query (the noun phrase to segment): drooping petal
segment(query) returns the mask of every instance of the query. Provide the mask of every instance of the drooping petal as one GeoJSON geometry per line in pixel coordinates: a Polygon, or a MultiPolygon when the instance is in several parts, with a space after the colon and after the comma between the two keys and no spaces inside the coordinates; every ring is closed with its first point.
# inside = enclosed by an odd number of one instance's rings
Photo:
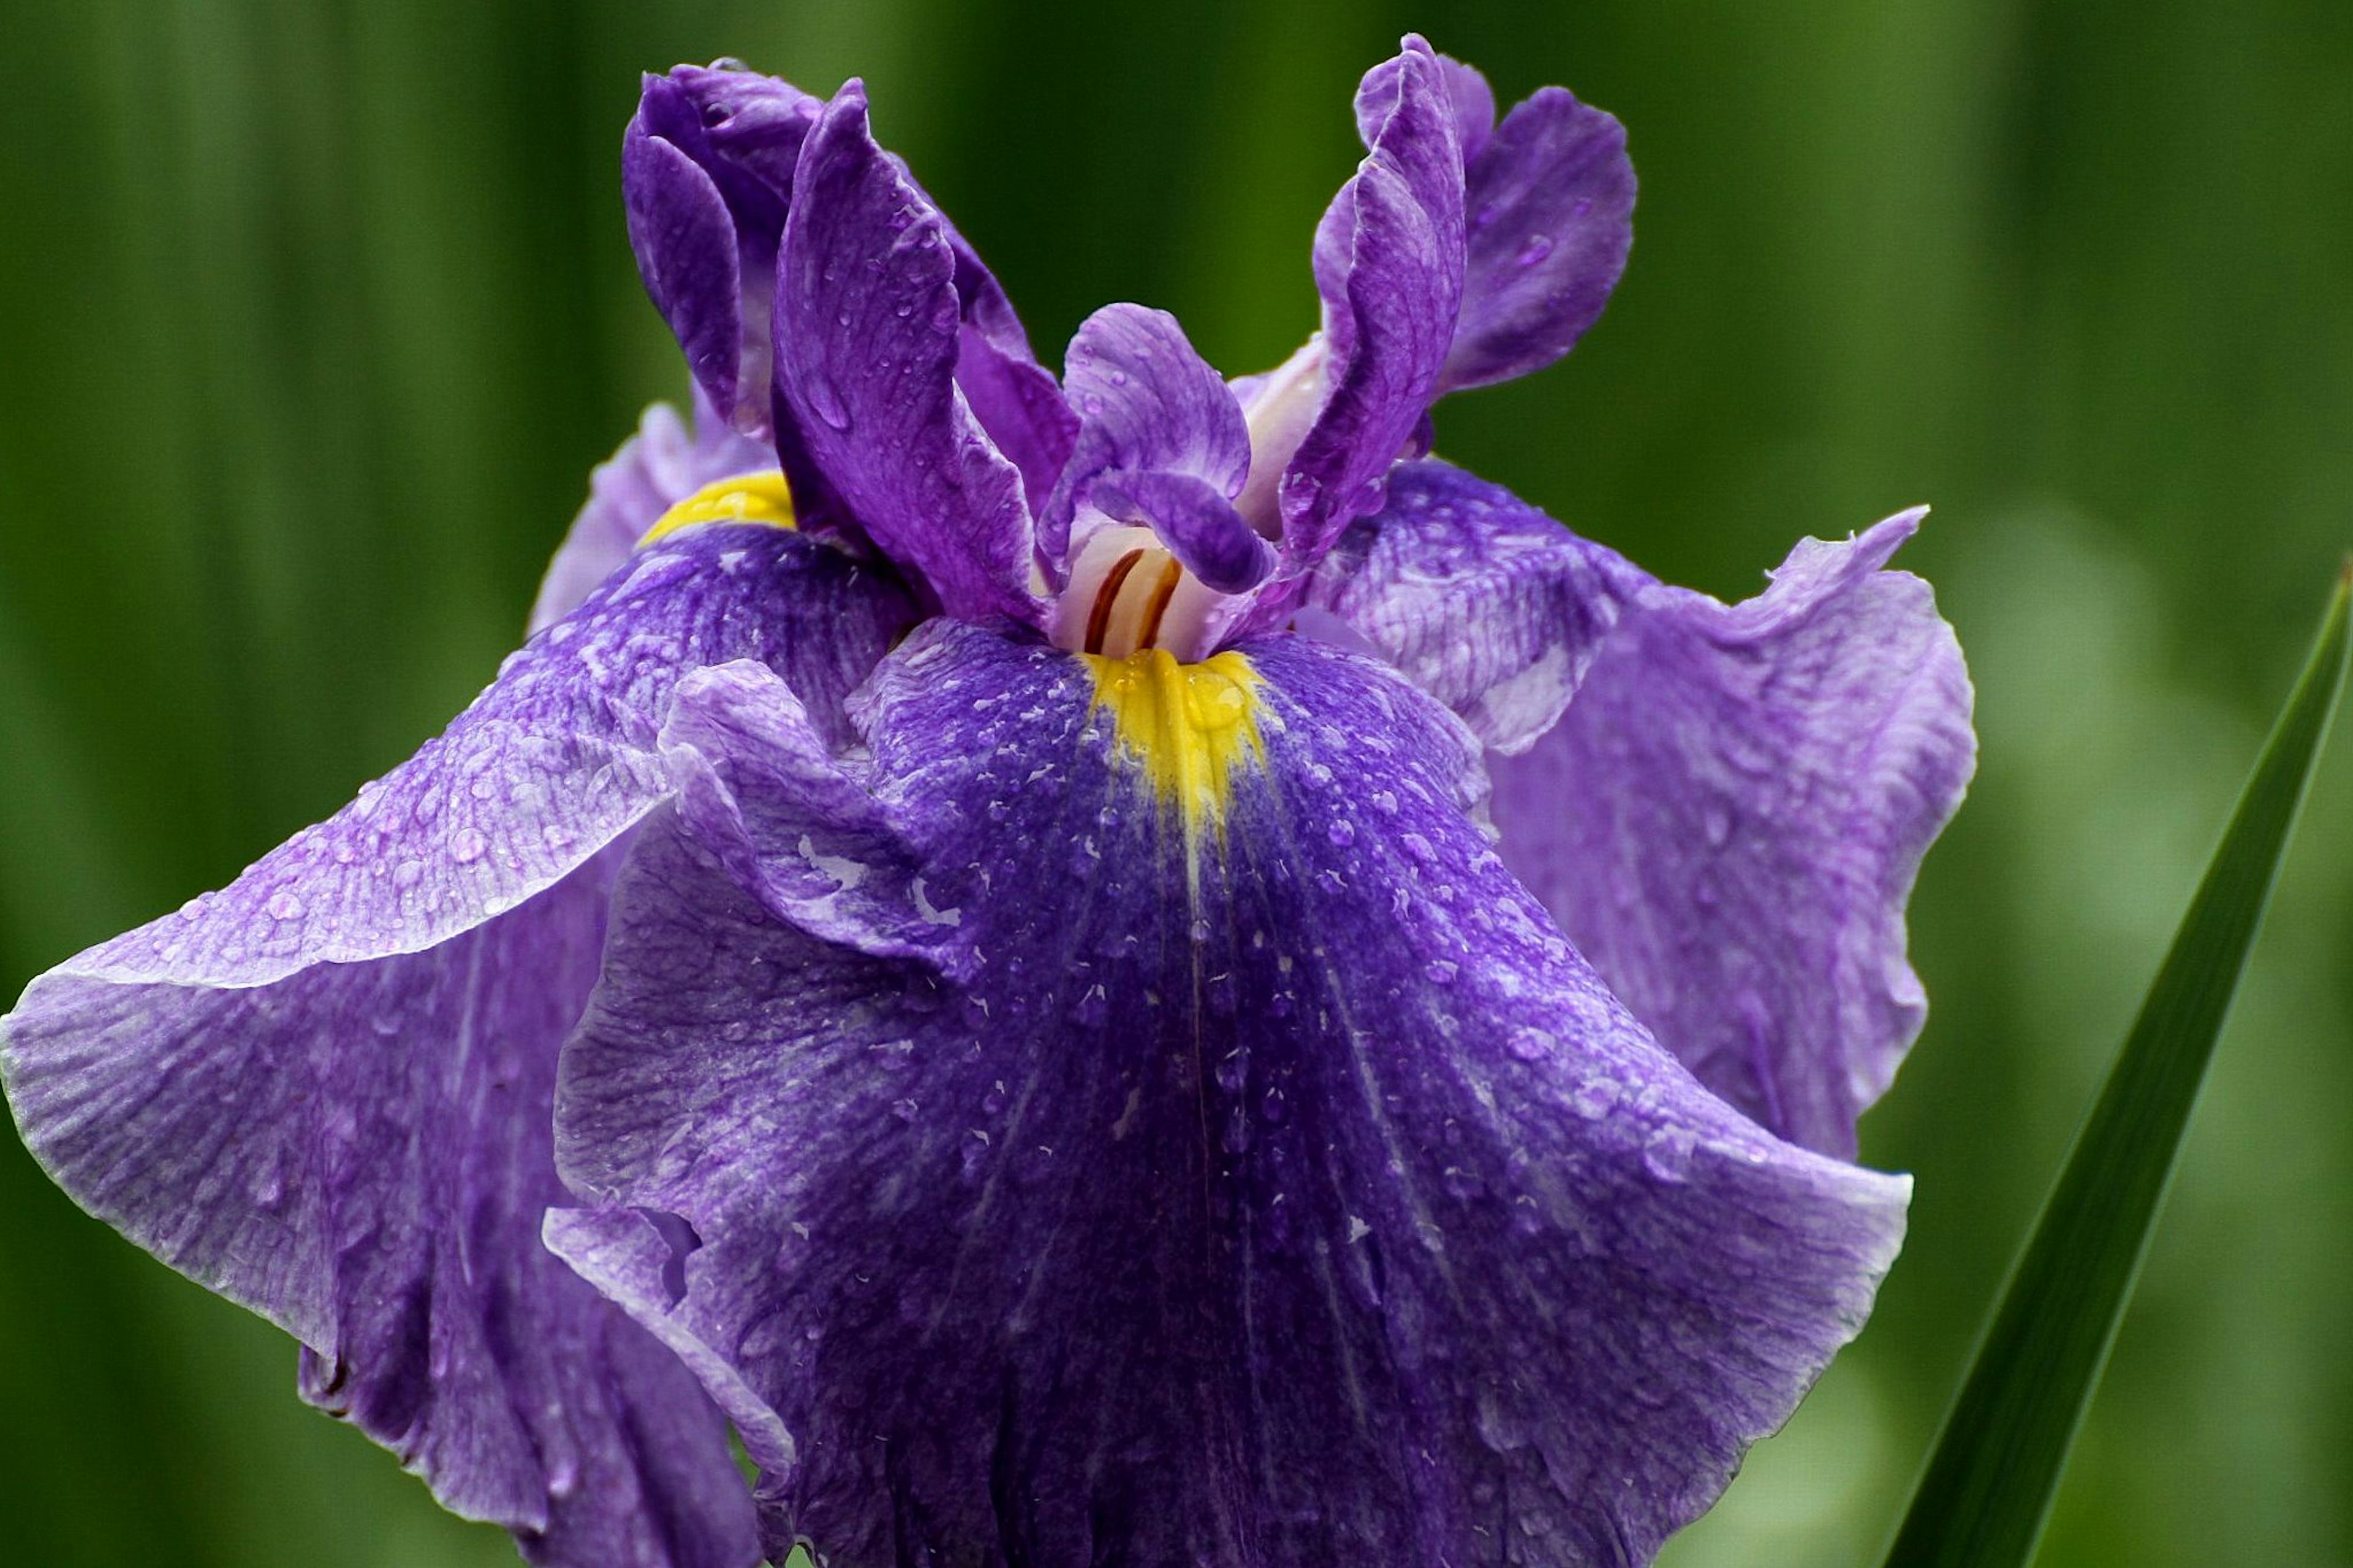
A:
{"type": "Polygon", "coordinates": [[[1557,721],[1616,621],[1623,600],[1652,582],[1613,552],[1582,539],[1510,492],[1440,461],[1404,464],[1391,476],[1383,511],[1354,526],[1320,568],[1308,602],[1333,613],[1417,684],[1453,710],[1485,744],[1507,754],[1524,751],[1557,721]]]}
{"type": "Polygon", "coordinates": [[[1283,566],[1237,632],[1279,626],[1303,591],[1305,578],[1348,522],[1378,509],[1382,478],[1416,438],[1436,391],[1457,318],[1463,279],[1463,174],[1455,109],[1446,72],[1424,41],[1409,37],[1399,55],[1366,73],[1356,98],[1356,119],[1369,153],[1318,224],[1313,266],[1324,309],[1323,340],[1314,350],[1321,404],[1283,470],[1279,488],[1283,566]]]}
{"type": "Polygon", "coordinates": [[[828,735],[844,735],[842,700],[910,616],[897,590],[834,550],[776,529],[712,526],[653,549],[509,660],[496,683],[442,735],[338,816],[266,856],[231,887],[64,963],[36,981],[0,1027],[0,1074],[27,1146],[75,1199],[174,1268],[279,1323],[305,1343],[303,1392],[396,1450],[457,1511],[506,1523],[543,1563],[723,1568],[750,1561],[749,1524],[715,1415],[660,1352],[541,1255],[540,1213],[562,1196],[549,1146],[555,1052],[596,975],[608,873],[598,855],[672,789],[657,739],[681,672],[714,662],[752,658],[778,669],[828,735]]]}
{"type": "Polygon", "coordinates": [[[638,840],[619,893],[602,988],[564,1061],[559,1161],[610,1208],[550,1216],[549,1242],[703,1370],[757,1459],[772,1552],[801,1531],[841,1562],[1080,1564],[1641,1562],[1719,1491],[1745,1444],[1774,1427],[1863,1314],[1900,1235],[1905,1184],[1779,1145],[1703,1089],[1650,1042],[1498,862],[1471,819],[1481,781],[1475,742],[1440,709],[1367,662],[1286,637],[1187,674],[1161,655],[1103,668],[942,621],[886,660],[864,700],[873,790],[938,877],[928,896],[971,958],[969,979],[821,942],[778,920],[668,815],[638,840]],[[688,1246],[628,1211],[630,1206],[683,1216],[688,1246]]]}
{"type": "Polygon", "coordinates": [[[750,1500],[731,1468],[724,1428],[699,1387],[666,1350],[596,1296],[536,1243],[541,1213],[565,1199],[549,1146],[554,1056],[595,981],[610,873],[598,862],[519,909],[428,950],[361,965],[318,965],[269,987],[217,989],[47,976],[5,1024],[8,1089],[30,1145],[79,1201],[208,1283],[225,1286],[303,1336],[302,1394],[389,1447],[456,1512],[508,1525],[534,1561],[576,1567],[744,1568],[758,1555],[750,1500]]]}
{"type": "Polygon", "coordinates": [[[1915,511],[1892,518],[1847,543],[1800,542],[1761,596],[1733,606],[1655,583],[1630,598],[1560,723],[1523,757],[1495,760],[1493,813],[1504,858],[1631,1010],[1710,1087],[1786,1139],[1836,1155],[1853,1151],[1855,1119],[1885,1088],[1925,1017],[1925,997],[1906,958],[1904,910],[1920,858],[1958,804],[1974,764],[1970,687],[1957,643],[1922,580],[1882,566],[1918,522],[1915,511]]]}
{"type": "Polygon", "coordinates": [[[812,458],[878,547],[919,577],[950,614],[967,618],[1004,616],[1034,623],[1041,613],[1029,590],[1033,539],[1022,474],[990,440],[955,380],[964,334],[956,250],[936,209],[871,136],[863,89],[853,79],[834,98],[804,146],[781,256],[776,325],[778,382],[807,438],[812,458]]]}
{"type": "Polygon", "coordinates": [[[1559,359],[1599,318],[1624,267],[1630,246],[1636,181],[1622,126],[1609,114],[1583,104],[1565,89],[1547,86],[1514,108],[1475,150],[1466,142],[1466,258],[1459,317],[1440,389],[1450,393],[1527,374],[1559,359]]]}
{"type": "Polygon", "coordinates": [[[698,384],[694,389],[691,433],[675,409],[659,403],[647,407],[637,432],[591,474],[590,494],[543,577],[528,626],[533,634],[567,615],[631,555],[637,544],[669,508],[718,479],[775,468],[772,451],[730,427],[698,384]]]}
{"type": "Polygon", "coordinates": [[[803,701],[765,663],[743,660],[694,672],[681,683],[662,746],[679,784],[679,812],[698,842],[776,916],[812,935],[880,955],[955,963],[943,949],[952,922],[925,904],[921,866],[883,808],[838,764],[803,701]]]}

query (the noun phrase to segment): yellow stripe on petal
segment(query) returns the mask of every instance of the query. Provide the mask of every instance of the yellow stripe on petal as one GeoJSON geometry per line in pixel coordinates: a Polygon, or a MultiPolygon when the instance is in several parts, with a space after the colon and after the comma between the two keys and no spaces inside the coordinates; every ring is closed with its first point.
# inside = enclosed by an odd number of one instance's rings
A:
{"type": "Polygon", "coordinates": [[[1237,770],[1264,757],[1258,711],[1260,677],[1245,655],[1229,649],[1198,664],[1181,664],[1165,649],[1146,648],[1123,658],[1082,653],[1095,680],[1095,704],[1112,713],[1116,750],[1140,768],[1164,805],[1182,809],[1188,828],[1223,822],[1237,770]]]}
{"type": "Polygon", "coordinates": [[[670,507],[637,543],[641,550],[683,529],[709,522],[754,523],[790,529],[796,527],[796,516],[787,482],[780,470],[770,470],[733,476],[712,482],[670,507]]]}

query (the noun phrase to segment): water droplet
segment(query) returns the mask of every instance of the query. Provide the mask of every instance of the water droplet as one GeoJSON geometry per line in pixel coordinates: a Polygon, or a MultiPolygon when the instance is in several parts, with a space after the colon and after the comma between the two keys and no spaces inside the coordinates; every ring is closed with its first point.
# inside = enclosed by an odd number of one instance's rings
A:
{"type": "Polygon", "coordinates": [[[916,1101],[908,1098],[901,1098],[893,1101],[891,1108],[892,1115],[902,1122],[913,1122],[916,1118],[919,1109],[916,1101]]]}
{"type": "Polygon", "coordinates": [[[1331,843],[1336,847],[1347,847],[1355,842],[1356,831],[1353,824],[1344,819],[1335,819],[1327,826],[1327,836],[1331,843]]]}
{"type": "Polygon", "coordinates": [[[1515,265],[1524,268],[1536,267],[1549,257],[1554,247],[1554,242],[1547,235],[1536,234],[1529,237],[1515,258],[1515,265]]]}
{"type": "Polygon", "coordinates": [[[809,374],[806,389],[808,401],[813,410],[825,424],[836,431],[848,431],[852,420],[847,405],[829,376],[819,369],[809,374]]]}
{"type": "Polygon", "coordinates": [[[1515,1029],[1505,1044],[1510,1055],[1519,1060],[1532,1062],[1544,1059],[1551,1053],[1554,1043],[1552,1037],[1546,1031],[1531,1026],[1515,1029]]]}
{"type": "Polygon", "coordinates": [[[1208,943],[1212,933],[1210,923],[1206,918],[1197,918],[1192,921],[1189,931],[1190,940],[1197,945],[1204,945],[1208,943]]]}
{"type": "Polygon", "coordinates": [[[479,829],[469,826],[458,830],[450,839],[449,849],[452,858],[459,864],[470,864],[480,858],[487,848],[487,838],[479,829]]]}
{"type": "Polygon", "coordinates": [[[301,898],[290,891],[280,891],[266,903],[266,911],[273,920],[284,921],[300,919],[304,911],[304,904],[301,898]]]}
{"type": "Polygon", "coordinates": [[[395,866],[392,872],[392,880],[396,887],[406,889],[415,886],[422,877],[424,868],[420,860],[406,859],[395,866]]]}

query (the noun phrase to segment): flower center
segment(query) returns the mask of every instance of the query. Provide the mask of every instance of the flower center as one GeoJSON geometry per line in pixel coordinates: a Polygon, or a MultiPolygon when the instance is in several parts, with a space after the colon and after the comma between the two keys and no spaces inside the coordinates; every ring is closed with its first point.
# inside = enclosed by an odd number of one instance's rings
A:
{"type": "Polygon", "coordinates": [[[777,469],[731,476],[706,485],[670,507],[638,541],[636,549],[644,549],[683,529],[709,522],[754,523],[792,529],[797,524],[791,497],[784,474],[777,469]]]}
{"type": "Polygon", "coordinates": [[[1052,640],[1067,650],[1122,659],[1144,650],[1165,649],[1179,660],[1198,659],[1216,633],[1215,613],[1229,597],[1208,588],[1185,568],[1147,527],[1121,526],[1100,529],[1080,552],[1053,616],[1052,640]]]}
{"type": "Polygon", "coordinates": [[[1166,649],[1149,648],[1115,658],[1092,653],[1084,656],[1095,681],[1095,706],[1109,710],[1114,725],[1114,747],[1148,782],[1162,805],[1182,810],[1188,831],[1206,822],[1221,824],[1229,800],[1233,777],[1240,766],[1264,754],[1258,717],[1259,676],[1246,655],[1229,649],[1197,664],[1181,664],[1166,649]]]}

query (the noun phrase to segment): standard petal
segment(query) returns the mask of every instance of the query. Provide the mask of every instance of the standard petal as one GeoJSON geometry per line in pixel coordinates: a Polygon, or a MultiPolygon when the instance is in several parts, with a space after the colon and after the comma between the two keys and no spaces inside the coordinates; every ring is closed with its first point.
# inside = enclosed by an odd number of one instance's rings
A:
{"type": "MultiPolygon", "coordinates": [[[[746,381],[754,395],[765,389],[759,365],[746,377],[744,270],[734,223],[715,183],[707,172],[671,142],[649,133],[641,120],[632,123],[623,142],[625,205],[630,237],[648,293],[672,330],[698,385],[714,404],[733,417],[746,381]]],[[[772,288],[773,274],[758,278],[772,288]]]]}
{"type": "Polygon", "coordinates": [[[570,613],[632,554],[638,542],[671,506],[718,479],[775,468],[771,450],[731,428],[697,384],[694,393],[691,433],[675,409],[660,403],[647,407],[637,433],[591,473],[590,495],[543,577],[528,626],[534,634],[570,613]]]}
{"type": "MultiPolygon", "coordinates": [[[[1369,152],[1319,224],[1314,255],[1315,278],[1324,300],[1324,395],[1320,410],[1284,471],[1280,489],[1284,572],[1295,583],[1312,568],[1348,522],[1378,508],[1380,479],[1414,438],[1436,390],[1458,314],[1463,275],[1463,172],[1453,103],[1443,68],[1420,39],[1409,37],[1402,53],[1366,74],[1356,100],[1357,121],[1369,152]]],[[[1296,595],[1272,595],[1250,625],[1271,626],[1296,595]]]]}
{"type": "Polygon", "coordinates": [[[1482,73],[1462,62],[1443,55],[1439,57],[1456,120],[1457,134],[1466,169],[1475,162],[1493,132],[1496,117],[1496,105],[1493,90],[1482,73]]]}
{"type": "Polygon", "coordinates": [[[1467,147],[1467,252],[1458,321],[1445,363],[1441,391],[1457,391],[1515,377],[1541,368],[1564,355],[1599,316],[1622,270],[1630,249],[1636,182],[1622,126],[1609,113],[1584,105],[1563,89],[1547,87],[1514,108],[1473,155],[1467,147]]]}
{"type": "Polygon", "coordinates": [[[1832,1154],[1852,1152],[1856,1117],[1883,1092],[1925,1018],[1925,997],[1906,958],[1904,910],[1920,858],[1959,803],[1974,764],[1970,687],[1957,645],[1922,580],[1881,567],[1918,522],[1915,511],[1892,518],[1846,543],[1801,542],[1762,595],[1734,606],[1656,584],[1630,599],[1561,722],[1524,756],[1495,761],[1493,813],[1505,858],[1628,1005],[1705,1083],[1784,1138],[1832,1154]]]}
{"type": "Polygon", "coordinates": [[[988,437],[955,382],[964,333],[956,249],[937,210],[870,135],[864,91],[854,79],[835,97],[804,146],[781,256],[776,321],[778,381],[818,468],[877,546],[922,579],[949,613],[965,618],[1005,616],[1034,623],[1041,613],[1029,590],[1033,539],[1022,474],[988,437]]]}
{"type": "Polygon", "coordinates": [[[1616,621],[1624,598],[1651,583],[1615,553],[1586,541],[1504,489],[1440,461],[1402,465],[1392,476],[1382,512],[1354,526],[1319,569],[1308,603],[1335,614],[1423,689],[1456,711],[1485,744],[1507,754],[1524,751],[1557,721],[1616,621]]]}
{"type": "Polygon", "coordinates": [[[969,982],[821,942],[777,920],[668,816],[632,848],[598,996],[565,1055],[558,1156],[576,1185],[615,1206],[550,1220],[550,1242],[700,1367],[748,1435],[773,1552],[800,1531],[839,1561],[1125,1565],[1640,1562],[1717,1494],[1746,1442],[1774,1428],[1862,1316],[1900,1236],[1905,1184],[1780,1145],[1703,1089],[1649,1041],[1498,862],[1471,818],[1481,777],[1475,743],[1441,709],[1369,663],[1290,637],[1187,674],[1148,655],[1096,675],[1080,658],[937,622],[888,660],[864,699],[875,790],[940,877],[931,896],[973,958],[969,982]],[[681,1249],[625,1206],[682,1216],[693,1244],[681,1249]],[[1183,733],[1199,747],[1182,766],[1156,749],[1183,733]]]}
{"type": "Polygon", "coordinates": [[[624,195],[631,240],[648,291],[676,335],[700,385],[733,424],[757,434],[769,431],[770,308],[776,261],[799,147],[818,115],[821,101],[776,79],[738,69],[681,67],[665,76],[649,76],[623,143],[624,195]]]}
{"type": "Polygon", "coordinates": [[[443,734],[337,816],[268,855],[230,888],[79,956],[37,980],[0,1028],[0,1073],[26,1145],[76,1201],[184,1273],[275,1321],[305,1342],[304,1392],[397,1451],[453,1510],[507,1524],[542,1561],[569,1564],[740,1565],[751,1544],[720,1426],[660,1352],[550,1267],[535,1240],[543,1209],[564,1197],[549,1152],[554,1054],[594,979],[608,880],[598,855],[672,789],[658,735],[682,670],[746,658],[777,669],[825,730],[847,739],[842,700],[910,616],[896,589],[832,549],[775,529],[710,526],[652,550],[509,660],[497,682],[443,734]]]}

